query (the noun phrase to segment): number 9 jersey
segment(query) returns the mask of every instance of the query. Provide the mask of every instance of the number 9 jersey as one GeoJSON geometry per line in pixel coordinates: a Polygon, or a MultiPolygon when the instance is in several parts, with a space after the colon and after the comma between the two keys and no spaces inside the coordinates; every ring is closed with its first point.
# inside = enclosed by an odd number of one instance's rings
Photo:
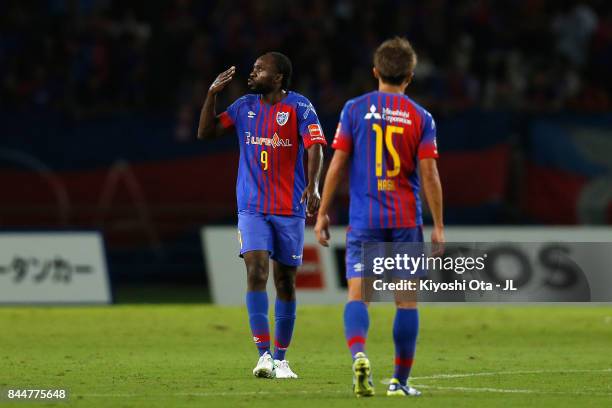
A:
{"type": "Polygon", "coordinates": [[[418,172],[418,160],[438,157],[435,122],[428,112],[405,95],[375,91],[348,101],[342,111],[332,147],[350,153],[350,227],[359,229],[376,228],[409,228],[422,225],[422,213],[419,193],[420,187],[418,172]]]}
{"type": "Polygon", "coordinates": [[[284,99],[272,106],[263,102],[261,95],[249,94],[238,99],[218,116],[223,128],[235,128],[240,148],[240,156],[236,190],[237,196],[238,211],[245,211],[253,213],[294,216],[305,218],[305,203],[299,203],[306,184],[303,162],[304,150],[315,144],[327,145],[315,109],[308,99],[297,93],[290,91],[284,99]]]}

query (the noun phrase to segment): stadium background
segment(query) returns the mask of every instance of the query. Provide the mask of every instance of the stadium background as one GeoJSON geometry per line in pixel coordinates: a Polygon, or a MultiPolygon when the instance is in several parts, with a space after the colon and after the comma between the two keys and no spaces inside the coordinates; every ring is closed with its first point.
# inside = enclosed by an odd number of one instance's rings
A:
{"type": "MultiPolygon", "coordinates": [[[[530,0],[520,1],[270,1],[202,2],[183,0],[165,2],[92,0],[23,2],[18,0],[0,2],[0,227],[4,230],[102,230],[106,245],[110,273],[118,301],[206,300],[207,283],[199,231],[203,225],[235,224],[235,182],[238,148],[234,137],[208,142],[194,140],[198,116],[205,91],[218,72],[236,64],[239,74],[218,99],[219,111],[246,91],[246,77],[256,57],[267,50],[279,50],[292,58],[294,69],[293,88],[310,98],[316,107],[328,141],[332,138],[343,101],[376,86],[371,76],[371,54],[379,42],[393,34],[407,35],[419,53],[419,64],[408,94],[431,111],[438,122],[439,164],[444,192],[446,225],[561,225],[612,224],[612,5],[604,0],[583,2],[530,0]]],[[[337,225],[347,223],[348,194],[344,189],[332,214],[337,225]]]]}

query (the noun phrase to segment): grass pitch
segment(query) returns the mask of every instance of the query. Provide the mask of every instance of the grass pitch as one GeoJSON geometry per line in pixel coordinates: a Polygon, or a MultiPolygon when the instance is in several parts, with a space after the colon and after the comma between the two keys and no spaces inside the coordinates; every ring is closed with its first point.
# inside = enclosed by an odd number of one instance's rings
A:
{"type": "Polygon", "coordinates": [[[351,392],[350,359],[342,333],[342,306],[316,307],[299,305],[295,336],[287,356],[300,378],[296,380],[268,380],[252,378],[251,371],[257,359],[244,309],[196,305],[182,306],[139,305],[135,306],[50,308],[0,308],[0,388],[66,388],[71,393],[68,402],[10,402],[0,399],[0,407],[50,406],[105,407],[255,407],[286,406],[296,407],[401,406],[428,407],[432,406],[481,407],[504,406],[531,407],[608,407],[612,406],[612,307],[542,307],[424,306],[421,310],[421,330],[411,382],[425,394],[417,399],[392,399],[384,396],[386,386],[380,382],[392,374],[393,348],[391,330],[394,311],[390,305],[372,307],[367,350],[372,363],[377,395],[370,399],[355,399],[351,392]]]}

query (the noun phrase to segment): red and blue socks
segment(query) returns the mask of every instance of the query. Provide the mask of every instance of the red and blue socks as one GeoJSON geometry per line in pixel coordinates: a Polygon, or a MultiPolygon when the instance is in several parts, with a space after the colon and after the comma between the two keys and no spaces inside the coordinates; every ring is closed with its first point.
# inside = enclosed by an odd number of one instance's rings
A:
{"type": "Polygon", "coordinates": [[[350,301],[345,305],[344,314],[344,321],[345,337],[352,356],[353,358],[357,352],[364,352],[369,325],[369,317],[366,304],[362,301],[350,301]]]}
{"type": "Polygon", "coordinates": [[[405,385],[409,376],[413,362],[416,346],[416,342],[419,326],[418,309],[407,309],[397,308],[393,329],[393,336],[395,347],[395,365],[394,378],[398,380],[400,384],[405,385]]]}
{"type": "MultiPolygon", "coordinates": [[[[246,293],[246,302],[253,339],[258,349],[260,357],[266,352],[270,353],[270,334],[268,318],[268,299],[266,291],[254,291],[246,293]]],[[[274,359],[284,360],[286,351],[290,343],[292,337],[296,316],[296,301],[285,301],[277,299],[275,305],[275,346],[274,359]]]]}
{"type": "Polygon", "coordinates": [[[286,351],[290,343],[292,337],[296,316],[296,301],[284,301],[278,298],[275,303],[275,343],[274,360],[285,360],[286,351]]]}
{"type": "Polygon", "coordinates": [[[254,291],[246,293],[246,302],[253,339],[258,349],[260,357],[266,352],[270,353],[270,340],[268,318],[268,299],[266,291],[254,291]]]}
{"type": "MultiPolygon", "coordinates": [[[[396,309],[396,314],[393,329],[393,336],[395,347],[395,367],[394,376],[402,385],[406,385],[412,366],[415,352],[419,326],[418,309],[396,309]]],[[[344,323],[346,340],[352,356],[359,352],[364,352],[366,339],[369,326],[369,319],[367,307],[365,303],[361,301],[351,301],[346,304],[344,312],[344,323]]]]}

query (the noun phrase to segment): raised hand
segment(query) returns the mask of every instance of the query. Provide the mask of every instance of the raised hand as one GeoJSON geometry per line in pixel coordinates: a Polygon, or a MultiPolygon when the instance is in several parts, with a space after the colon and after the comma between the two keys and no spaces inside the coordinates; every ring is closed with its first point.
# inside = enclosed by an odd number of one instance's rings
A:
{"type": "Polygon", "coordinates": [[[236,70],[235,66],[231,66],[229,69],[219,74],[213,82],[210,87],[208,93],[214,95],[223,90],[228,83],[232,80],[236,70]]]}

